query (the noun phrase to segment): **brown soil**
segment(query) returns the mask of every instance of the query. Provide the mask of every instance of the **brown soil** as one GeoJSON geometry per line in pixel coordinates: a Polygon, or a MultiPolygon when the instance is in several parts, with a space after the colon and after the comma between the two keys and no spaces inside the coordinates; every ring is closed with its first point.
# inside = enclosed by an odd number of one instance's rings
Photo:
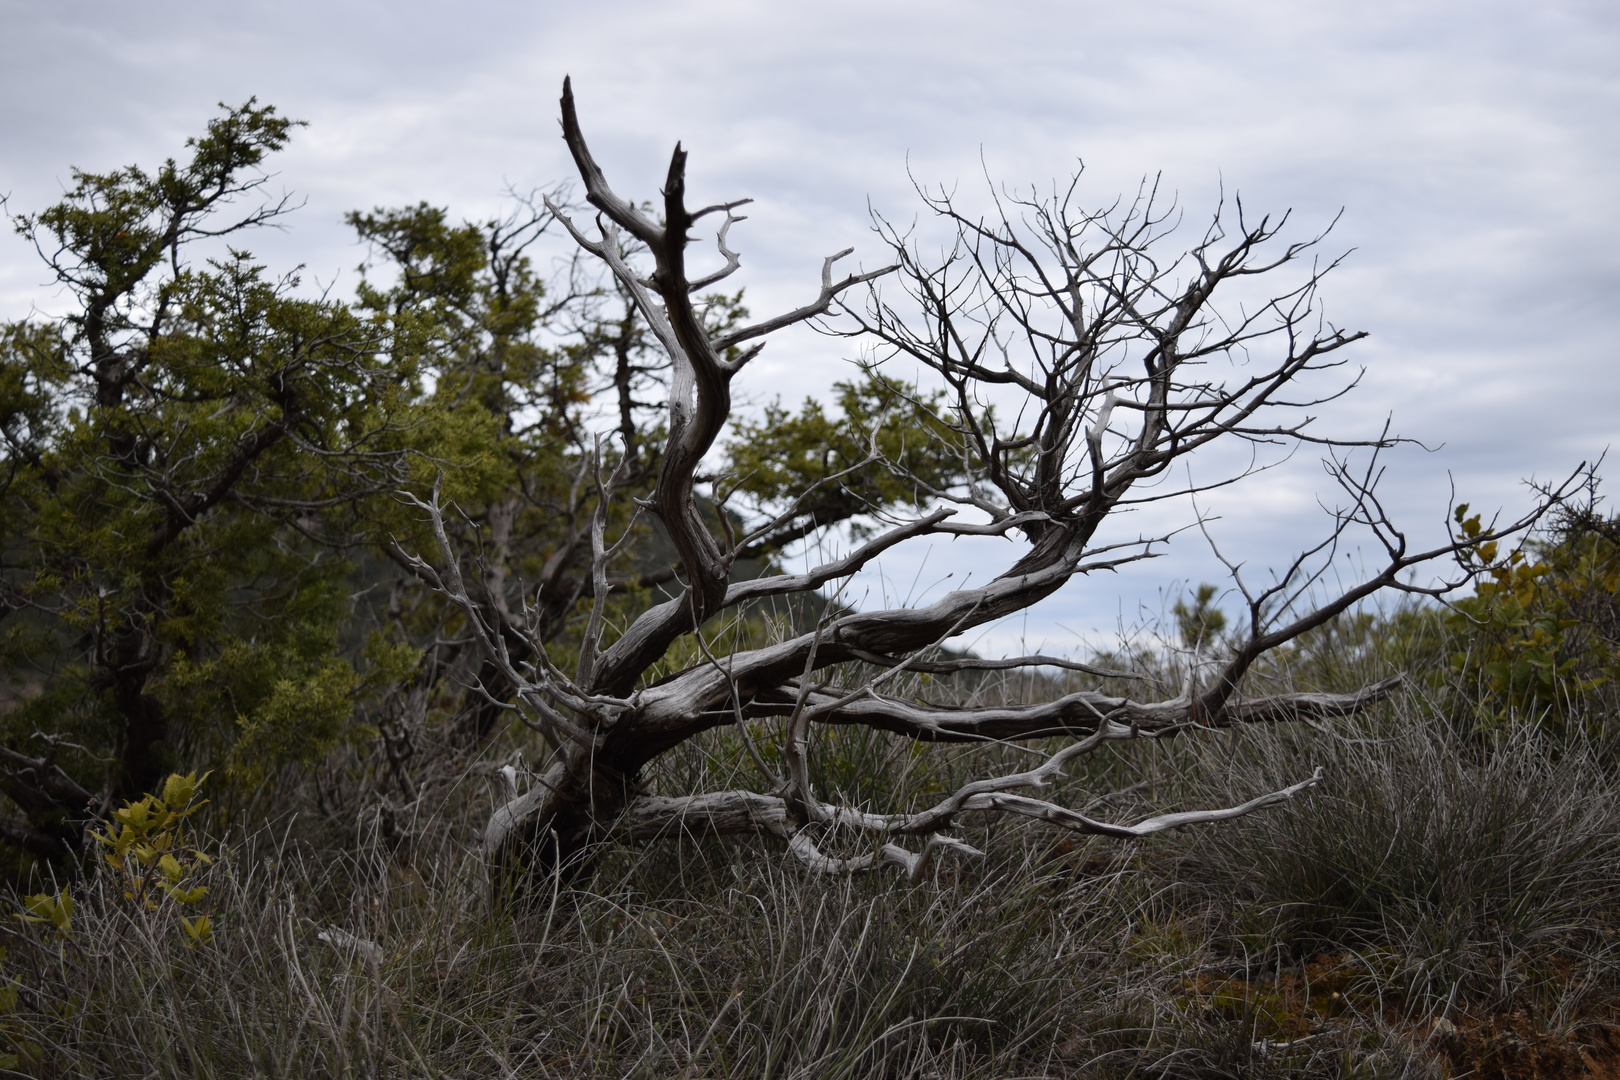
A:
{"type": "Polygon", "coordinates": [[[1487,1080],[1620,1080],[1620,1006],[1601,1019],[1589,1020],[1566,1032],[1547,1031],[1522,1010],[1475,1015],[1460,1007],[1447,1019],[1424,1018],[1416,1023],[1386,1002],[1383,1009],[1355,992],[1364,970],[1349,958],[1323,954],[1299,968],[1249,977],[1204,972],[1188,980],[1186,994],[1225,1018],[1249,1024],[1255,1038],[1283,1042],[1357,1028],[1377,1018],[1385,1027],[1404,1028],[1413,1045],[1437,1057],[1451,1077],[1487,1080]]]}
{"type": "Polygon", "coordinates": [[[1576,1080],[1581,1077],[1596,1080],[1620,1080],[1620,1028],[1610,1024],[1593,1024],[1566,1034],[1541,1031],[1523,1012],[1493,1015],[1477,1022],[1462,1017],[1452,1031],[1443,1029],[1432,1041],[1451,1068],[1453,1077],[1469,1076],[1490,1080],[1576,1080]]]}

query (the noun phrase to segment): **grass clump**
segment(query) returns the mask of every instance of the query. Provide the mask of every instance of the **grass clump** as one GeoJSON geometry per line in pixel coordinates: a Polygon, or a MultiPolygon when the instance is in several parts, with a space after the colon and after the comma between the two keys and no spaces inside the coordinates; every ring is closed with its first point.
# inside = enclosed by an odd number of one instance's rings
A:
{"type": "MultiPolygon", "coordinates": [[[[417,799],[369,809],[362,788],[328,788],[274,828],[233,826],[192,791],[152,796],[138,825],[154,835],[99,852],[77,881],[15,897],[0,974],[0,1067],[50,1077],[980,1077],[1578,1077],[1620,1063],[1620,973],[1614,931],[1620,928],[1620,785],[1596,715],[1556,729],[1528,722],[1475,730],[1447,720],[1432,684],[1414,678],[1404,692],[1358,720],[1184,736],[1116,747],[1080,764],[1050,797],[1122,821],[1166,809],[1231,805],[1325,768],[1324,783],[1282,809],[1133,844],[1071,838],[1031,823],[968,819],[962,833],[986,858],[942,861],[915,887],[892,876],[818,877],[768,842],[690,839],[602,849],[583,879],[547,881],[521,903],[490,906],[475,841],[497,762],[461,755],[455,774],[420,779],[417,799]]],[[[1024,752],[992,744],[929,754],[858,730],[818,735],[819,784],[854,804],[920,805],[972,777],[1008,770],[1024,752]]],[[[650,790],[712,789],[746,782],[751,760],[733,733],[718,729],[671,754],[644,780],[650,790]]],[[[1365,681],[1375,650],[1317,651],[1310,679],[1365,681]]],[[[333,785],[366,773],[349,762],[317,774],[333,785]]]]}
{"type": "Polygon", "coordinates": [[[1200,1075],[1258,1069],[1257,1075],[1352,1075],[1407,1053],[1382,1029],[1339,1032],[1319,1045],[1267,1050],[1277,1025],[1200,993],[1191,982],[1212,954],[1210,929],[1165,902],[1161,864],[1139,853],[1097,844],[1063,845],[1034,830],[998,838],[997,854],[985,861],[943,866],[929,883],[907,888],[891,877],[812,877],[781,853],[720,841],[606,852],[590,880],[517,911],[490,913],[471,868],[446,850],[404,869],[377,851],[322,866],[298,845],[260,834],[237,841],[201,874],[214,933],[206,944],[188,940],[174,911],[131,905],[107,874],[79,886],[70,924],[61,930],[16,922],[6,971],[22,989],[8,1022],[40,1050],[31,1074],[56,1077],[331,1076],[922,1077],[1200,1075]]]}

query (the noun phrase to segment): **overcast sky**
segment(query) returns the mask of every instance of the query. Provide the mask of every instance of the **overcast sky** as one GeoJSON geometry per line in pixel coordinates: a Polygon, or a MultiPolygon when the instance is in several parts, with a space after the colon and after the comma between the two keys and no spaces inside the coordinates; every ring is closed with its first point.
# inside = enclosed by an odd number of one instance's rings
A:
{"type": "MultiPolygon", "coordinates": [[[[850,245],[872,265],[883,255],[868,233],[867,204],[903,219],[918,209],[908,176],[979,192],[984,173],[1009,184],[1048,183],[1086,161],[1085,199],[1099,204],[1157,172],[1195,221],[1210,209],[1222,184],[1252,208],[1293,209],[1302,236],[1346,211],[1329,247],[1356,250],[1324,289],[1329,317],[1372,336],[1354,349],[1364,384],[1324,418],[1343,434],[1373,433],[1391,415],[1395,430],[1439,449],[1395,454],[1383,494],[1417,539],[1438,540],[1448,490],[1484,508],[1523,509],[1525,478],[1550,479],[1605,451],[1620,430],[1620,378],[1613,314],[1620,284],[1620,5],[1596,2],[1017,2],[693,2],[231,3],[0,0],[6,43],[0,189],[15,214],[55,200],[74,165],[97,170],[174,155],[223,102],[255,96],[310,124],[277,163],[278,182],[307,200],[289,232],[256,243],[265,260],[348,292],[359,255],[340,222],[345,210],[428,200],[474,220],[499,211],[503,189],[549,185],[570,175],[555,116],[561,77],[572,73],[586,135],[622,195],[653,197],[677,138],[687,147],[694,204],[752,195],[749,221],[732,231],[755,314],[792,306],[812,294],[821,256],[850,245]]],[[[980,647],[1076,648],[1080,637],[1133,619],[1166,582],[1219,579],[1196,534],[1175,554],[1124,574],[1078,582],[1024,619],[984,637],[980,647]]],[[[1259,572],[1320,530],[1323,477],[1313,454],[1208,500],[1221,548],[1259,572]]],[[[738,389],[750,401],[803,398],[848,373],[849,345],[805,334],[772,344],[738,389]]],[[[990,573],[1013,549],[987,541],[906,552],[857,585],[857,596],[891,587],[903,595],[990,573]]],[[[0,242],[0,317],[59,309],[28,246],[0,242]]]]}

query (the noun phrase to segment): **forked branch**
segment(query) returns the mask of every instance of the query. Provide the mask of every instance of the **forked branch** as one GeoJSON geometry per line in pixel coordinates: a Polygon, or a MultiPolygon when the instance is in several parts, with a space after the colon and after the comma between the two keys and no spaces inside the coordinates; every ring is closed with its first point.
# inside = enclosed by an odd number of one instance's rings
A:
{"type": "Polygon", "coordinates": [[[589,526],[574,542],[591,550],[591,603],[582,625],[577,673],[560,672],[535,632],[529,661],[516,662],[505,644],[514,624],[537,625],[533,607],[505,621],[467,593],[436,496],[414,501],[433,525],[439,560],[406,560],[465,614],[470,631],[514,689],[510,705],[552,742],[552,757],[525,792],[512,781],[484,836],[498,878],[521,867],[576,867],[601,840],[643,841],[683,833],[770,835],[812,872],[845,873],[894,866],[918,881],[940,853],[975,854],[955,833],[969,815],[1014,815],[1080,834],[1130,839],[1243,816],[1286,803],[1322,780],[1322,772],[1234,806],[1108,821],[1035,795],[1083,756],[1193,729],[1344,717],[1395,693],[1398,677],[1345,693],[1243,694],[1253,663],[1386,589],[1436,591],[1458,583],[1413,584],[1413,570],[1530,527],[1570,486],[1550,490],[1533,510],[1490,532],[1413,553],[1375,498],[1379,451],[1400,442],[1386,430],[1373,438],[1336,438],[1318,431],[1309,412],[1355,384],[1292,390],[1341,366],[1340,352],[1364,335],[1326,324],[1316,299],[1336,261],[1306,261],[1322,237],[1284,241],[1285,217],[1254,222],[1223,208],[1189,250],[1168,249],[1176,217],[1153,185],[1099,213],[1075,207],[1076,184],[1045,198],[995,195],[990,216],[968,214],[949,193],[925,196],[957,241],[937,260],[881,217],[875,220],[893,264],[833,278],[845,250],[824,260],[818,296],[804,307],[736,329],[711,331],[692,297],[741,268],[729,237],[743,199],[686,210],[686,153],[677,143],[663,181],[659,220],[616,193],[589,150],[566,80],[561,104],[564,137],[597,215],[595,236],[550,206],[576,243],[611,273],[671,359],[669,401],[656,483],[634,512],[609,515],[624,459],[604,478],[600,441],[588,445],[579,481],[596,499],[589,526]],[[1250,615],[1212,682],[1160,700],[1121,697],[1056,679],[1130,677],[1114,667],[1041,654],[996,659],[941,652],[964,633],[1027,610],[1080,576],[1152,555],[1176,534],[1121,541],[1103,530],[1119,509],[1235,483],[1270,463],[1252,455],[1232,472],[1171,493],[1155,479],[1217,442],[1285,453],[1322,445],[1349,503],[1267,590],[1249,590],[1233,567],[1250,615]],[[732,415],[731,384],[770,333],[809,320],[868,345],[867,367],[898,359],[935,382],[906,399],[927,437],[961,467],[926,475],[877,438],[775,502],[762,502],[740,545],[728,520],[714,536],[715,505],[699,497],[700,469],[732,415]],[[901,814],[831,801],[812,787],[818,733],[855,725],[923,743],[1016,743],[1039,759],[1033,767],[963,781],[931,807],[901,814]],[[942,536],[1002,536],[1018,544],[1009,566],[922,605],[851,611],[825,593],[915,539],[942,536]],[[810,498],[832,492],[859,509],[876,535],[800,574],[772,570],[753,580],[731,580],[743,547],[797,525],[810,498]],[[715,728],[735,728],[764,789],[650,794],[644,787],[660,755],[715,728]],[[1030,680],[1032,699],[993,705],[922,701],[903,677],[917,674],[946,687],[956,675],[1040,668],[1064,675],[1030,680]],[[820,617],[771,641],[722,650],[709,622],[772,597],[805,597],[820,617]],[[617,580],[668,581],[670,598],[643,610],[613,639],[605,604],[617,580]],[[661,573],[632,549],[634,529],[608,544],[606,525],[644,511],[658,517],[672,553],[661,573]],[[1355,538],[1382,552],[1373,574],[1329,593],[1325,568],[1355,538]],[[722,213],[715,240],[724,265],[708,275],[690,276],[685,253],[695,222],[722,213]],[[1268,300],[1240,307],[1224,303],[1237,281],[1278,281],[1268,300]],[[682,671],[663,667],[686,634],[698,659],[682,671]],[[857,488],[875,474],[906,487],[908,499],[857,488]],[[1348,456],[1357,447],[1373,449],[1367,466],[1352,473],[1348,456]],[[865,285],[862,311],[842,298],[865,285]],[[754,738],[775,739],[776,763],[754,738]]]}

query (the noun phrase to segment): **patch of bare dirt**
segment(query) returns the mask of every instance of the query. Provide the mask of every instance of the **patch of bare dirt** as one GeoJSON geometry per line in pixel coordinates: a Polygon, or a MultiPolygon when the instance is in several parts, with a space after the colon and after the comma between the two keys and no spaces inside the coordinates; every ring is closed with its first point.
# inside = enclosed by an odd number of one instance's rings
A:
{"type": "Polygon", "coordinates": [[[1254,976],[1204,972],[1187,980],[1186,995],[1229,1020],[1245,1022],[1258,1038],[1286,1042],[1337,1031],[1346,1032],[1377,1019],[1385,1028],[1404,1029],[1413,1046],[1436,1056],[1452,1078],[1472,1080],[1620,1080],[1620,1008],[1613,1016],[1580,1024],[1568,1031],[1548,1031],[1522,1010],[1473,1015],[1463,1009],[1448,1019],[1427,1018],[1418,1022],[1355,992],[1366,971],[1350,957],[1324,954],[1297,968],[1254,976]]]}

